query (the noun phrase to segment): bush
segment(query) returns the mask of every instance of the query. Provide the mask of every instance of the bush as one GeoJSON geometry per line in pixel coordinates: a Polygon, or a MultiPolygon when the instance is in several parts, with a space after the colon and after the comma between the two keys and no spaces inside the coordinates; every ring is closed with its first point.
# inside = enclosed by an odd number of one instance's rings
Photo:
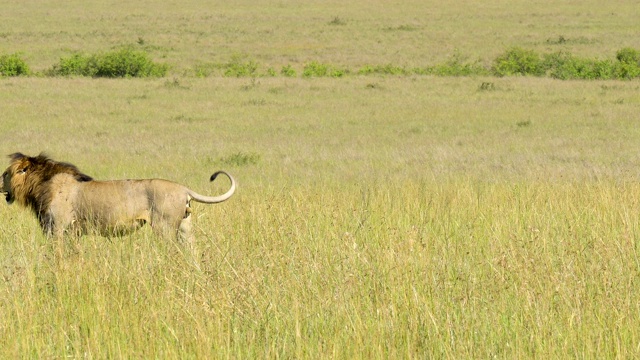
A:
{"type": "Polygon", "coordinates": [[[439,76],[464,76],[483,75],[487,75],[488,71],[481,65],[479,61],[472,63],[466,62],[466,59],[457,52],[451,59],[446,62],[446,63],[429,68],[427,72],[439,76]]]}
{"type": "Polygon", "coordinates": [[[620,79],[631,79],[640,77],[640,53],[638,50],[631,48],[623,48],[617,52],[616,57],[618,61],[615,68],[615,76],[620,79]]]}
{"type": "Polygon", "coordinates": [[[304,66],[302,77],[341,77],[347,74],[349,72],[346,70],[333,68],[332,66],[314,61],[304,66]]]}
{"type": "Polygon", "coordinates": [[[545,55],[544,60],[545,68],[549,76],[553,78],[565,80],[578,79],[596,80],[597,79],[610,79],[614,77],[613,70],[613,63],[610,61],[602,61],[580,58],[564,52],[545,55]]]}
{"type": "Polygon", "coordinates": [[[538,76],[544,75],[545,71],[539,55],[533,51],[516,47],[509,50],[504,54],[496,58],[493,70],[494,74],[498,76],[529,75],[538,76]]]}
{"type": "Polygon", "coordinates": [[[616,64],[614,72],[616,78],[628,80],[640,77],[640,66],[636,64],[627,63],[623,62],[620,62],[616,64]]]}
{"type": "Polygon", "coordinates": [[[281,70],[281,74],[286,77],[294,77],[296,76],[296,72],[291,65],[285,65],[287,66],[283,66],[281,70]]]}
{"type": "Polygon", "coordinates": [[[609,60],[597,60],[581,58],[577,57],[565,52],[561,52],[550,54],[544,56],[543,66],[549,76],[555,78],[564,80],[575,79],[603,80],[608,79],[631,79],[640,77],[640,67],[637,62],[638,56],[638,52],[632,49],[623,49],[618,52],[616,57],[618,61],[616,62],[609,60]]]}
{"type": "Polygon", "coordinates": [[[75,54],[67,58],[61,58],[59,64],[55,65],[50,72],[51,75],[71,76],[75,75],[82,76],[95,76],[97,69],[97,64],[95,64],[95,57],[91,57],[80,54],[75,54]]]}
{"type": "Polygon", "coordinates": [[[640,66],[640,53],[636,49],[630,48],[623,48],[616,53],[616,58],[620,63],[640,66]]]}
{"type": "Polygon", "coordinates": [[[130,48],[123,48],[123,49],[105,54],[96,58],[97,70],[95,76],[100,77],[161,77],[167,74],[168,66],[154,63],[145,52],[134,50],[130,48]]]}
{"type": "Polygon", "coordinates": [[[69,76],[81,76],[104,77],[114,78],[121,77],[160,77],[165,76],[168,70],[168,65],[154,63],[145,52],[134,50],[130,48],[122,48],[122,49],[107,53],[88,56],[81,54],[75,54],[65,58],[61,58],[59,63],[53,66],[49,73],[50,75],[69,76]]]}
{"type": "Polygon", "coordinates": [[[303,72],[303,77],[321,77],[328,76],[329,70],[329,65],[319,63],[315,61],[314,61],[304,66],[303,72]]]}
{"type": "Polygon", "coordinates": [[[226,66],[226,70],[224,72],[224,76],[231,77],[240,77],[255,76],[258,68],[258,64],[251,60],[245,60],[244,57],[238,55],[234,55],[231,60],[226,66]]]}
{"type": "Polygon", "coordinates": [[[28,75],[30,74],[30,70],[28,66],[24,60],[19,56],[16,52],[15,54],[5,55],[0,56],[0,76],[17,76],[28,75]]]}

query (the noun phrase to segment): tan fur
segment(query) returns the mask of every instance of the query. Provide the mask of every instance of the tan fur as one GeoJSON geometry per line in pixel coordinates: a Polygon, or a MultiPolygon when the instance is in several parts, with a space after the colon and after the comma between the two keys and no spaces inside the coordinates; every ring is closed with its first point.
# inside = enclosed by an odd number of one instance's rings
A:
{"type": "Polygon", "coordinates": [[[178,183],[159,179],[96,181],[81,172],[73,165],[52,160],[42,154],[36,157],[31,157],[18,153],[10,155],[10,165],[3,174],[3,192],[9,204],[16,201],[20,204],[33,210],[46,236],[62,237],[66,232],[77,235],[95,232],[106,236],[121,235],[134,231],[148,222],[155,232],[164,236],[171,235],[191,239],[191,200],[207,203],[217,203],[227,200],[235,191],[235,181],[230,175],[222,171],[217,172],[210,177],[212,182],[218,174],[226,174],[231,182],[231,188],[221,196],[211,197],[198,194],[178,183]]]}

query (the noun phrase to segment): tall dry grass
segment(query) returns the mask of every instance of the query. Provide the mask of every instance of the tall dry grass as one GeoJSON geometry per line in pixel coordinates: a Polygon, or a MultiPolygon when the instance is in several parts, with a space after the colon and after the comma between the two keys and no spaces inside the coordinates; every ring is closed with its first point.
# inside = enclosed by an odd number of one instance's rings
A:
{"type": "Polygon", "coordinates": [[[147,230],[129,237],[110,239],[90,236],[67,241],[65,257],[57,260],[30,213],[16,207],[1,206],[1,281],[2,352],[7,357],[430,357],[632,357],[637,355],[637,253],[639,191],[636,176],[638,134],[634,126],[638,100],[635,82],[561,82],[539,79],[415,79],[373,78],[337,80],[244,79],[160,80],[27,79],[4,80],[7,108],[3,152],[48,150],[52,157],[72,162],[96,178],[161,177],[177,180],[207,194],[224,191],[225,184],[206,184],[208,174],[223,167],[239,178],[240,188],[233,200],[216,206],[195,205],[196,252],[177,243],[156,238],[147,230]],[[495,84],[491,92],[480,88],[487,80],[495,84]]]}
{"type": "Polygon", "coordinates": [[[537,184],[433,183],[410,180],[380,186],[314,187],[292,186],[283,193],[263,192],[270,201],[246,195],[210,211],[197,221],[197,251],[194,255],[180,245],[155,238],[148,232],[121,239],[87,238],[68,241],[65,259],[54,261],[49,244],[31,227],[2,226],[5,233],[13,231],[16,240],[3,242],[3,351],[6,356],[64,357],[338,357],[345,358],[398,357],[562,357],[570,354],[591,357],[637,357],[637,292],[634,284],[638,275],[637,222],[635,215],[640,195],[639,187],[631,184],[537,184]]]}
{"type": "Polygon", "coordinates": [[[255,3],[228,2],[208,8],[197,2],[182,2],[180,7],[136,2],[113,6],[70,2],[59,5],[16,3],[0,12],[0,52],[23,51],[37,70],[49,67],[58,57],[77,50],[96,51],[133,42],[177,66],[171,79],[135,79],[23,78],[0,79],[1,126],[0,154],[48,152],[53,158],[71,162],[98,179],[160,177],[178,181],[206,194],[223,192],[226,184],[207,183],[210,172],[223,167],[239,179],[239,191],[230,201],[214,206],[194,205],[195,249],[155,237],[148,229],[124,238],[85,237],[66,240],[64,256],[58,259],[28,210],[0,205],[0,357],[75,358],[330,358],[565,358],[629,358],[638,357],[638,210],[640,190],[637,184],[640,136],[637,126],[638,82],[591,82],[520,78],[349,77],[341,79],[238,78],[195,78],[182,75],[199,62],[222,63],[238,52],[275,66],[316,60],[337,64],[438,62],[458,49],[464,54],[490,59],[509,45],[570,50],[576,54],[605,56],[633,43],[638,24],[628,5],[526,3],[466,5],[404,3],[390,8],[381,3],[255,3]]]}

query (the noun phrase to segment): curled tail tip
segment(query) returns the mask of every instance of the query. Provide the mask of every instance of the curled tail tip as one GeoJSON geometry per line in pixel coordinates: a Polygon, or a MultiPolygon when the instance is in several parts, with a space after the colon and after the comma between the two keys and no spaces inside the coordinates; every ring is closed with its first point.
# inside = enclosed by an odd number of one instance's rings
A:
{"type": "Polygon", "coordinates": [[[222,171],[216,171],[216,172],[212,174],[210,178],[210,182],[214,181],[217,177],[217,176],[221,174],[225,174],[225,175],[229,176],[226,172],[222,171]]]}

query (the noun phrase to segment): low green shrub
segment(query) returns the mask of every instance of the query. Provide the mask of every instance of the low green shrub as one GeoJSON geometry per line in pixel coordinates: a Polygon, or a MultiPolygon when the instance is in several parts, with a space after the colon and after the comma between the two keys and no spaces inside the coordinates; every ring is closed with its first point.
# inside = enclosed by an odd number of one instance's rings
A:
{"type": "Polygon", "coordinates": [[[234,55],[229,63],[226,64],[224,72],[224,76],[229,77],[255,77],[257,74],[258,64],[252,60],[246,58],[246,57],[238,55],[234,55]]]}
{"type": "Polygon", "coordinates": [[[446,63],[425,69],[427,73],[440,76],[477,76],[488,75],[490,72],[477,61],[472,63],[468,62],[462,55],[456,52],[446,63]]]}
{"type": "Polygon", "coordinates": [[[341,77],[347,74],[348,70],[336,68],[330,65],[313,61],[304,66],[302,77],[341,77]]]}
{"type": "Polygon", "coordinates": [[[545,64],[549,77],[565,80],[576,79],[584,79],[591,80],[616,78],[615,73],[615,63],[609,60],[596,60],[580,58],[567,53],[557,53],[553,54],[545,55],[545,64]]]}
{"type": "Polygon", "coordinates": [[[576,79],[594,80],[615,79],[631,79],[640,77],[640,52],[631,48],[625,48],[618,51],[616,55],[616,61],[608,60],[589,59],[575,56],[567,52],[557,52],[540,56],[532,50],[527,50],[519,48],[512,48],[494,60],[493,74],[497,76],[529,75],[534,76],[548,76],[553,78],[565,80],[576,79]]]}
{"type": "Polygon", "coordinates": [[[638,78],[640,77],[640,65],[636,64],[626,63],[620,62],[616,64],[614,71],[615,78],[620,79],[628,80],[638,78]]]}
{"type": "Polygon", "coordinates": [[[537,76],[541,76],[545,73],[540,56],[532,50],[528,50],[517,47],[515,47],[508,50],[503,54],[497,57],[494,62],[493,73],[498,76],[530,75],[537,76]]]}
{"type": "Polygon", "coordinates": [[[319,63],[319,62],[314,61],[304,66],[303,71],[303,77],[323,77],[328,76],[330,67],[329,65],[319,63]]]}
{"type": "Polygon", "coordinates": [[[0,55],[0,76],[19,76],[28,75],[31,73],[29,67],[26,62],[22,59],[18,53],[6,55],[0,55]]]}
{"type": "Polygon", "coordinates": [[[281,74],[286,77],[296,77],[296,72],[291,65],[285,65],[287,66],[283,66],[281,70],[281,74]]]}
{"type": "Polygon", "coordinates": [[[617,52],[616,57],[618,61],[615,68],[614,72],[616,78],[623,79],[631,79],[640,77],[640,51],[632,48],[623,48],[617,52]]]}
{"type": "Polygon", "coordinates": [[[616,53],[616,58],[620,63],[640,66],[640,53],[638,50],[631,48],[623,48],[616,53]]]}
{"type": "Polygon", "coordinates": [[[543,63],[547,75],[554,78],[566,80],[573,79],[601,80],[612,79],[631,79],[640,77],[640,68],[638,60],[638,52],[632,49],[624,49],[619,51],[616,57],[617,61],[607,60],[598,60],[581,58],[565,52],[559,52],[545,55],[543,63]]]}
{"type": "Polygon", "coordinates": [[[124,48],[119,50],[98,56],[96,60],[97,66],[97,71],[95,76],[100,77],[161,77],[165,76],[168,70],[168,65],[154,63],[149,57],[147,53],[129,48],[124,48]]]}
{"type": "Polygon", "coordinates": [[[61,58],[58,64],[54,65],[49,73],[50,75],[69,76],[95,76],[97,69],[97,65],[95,62],[95,57],[77,53],[65,58],[61,58]]]}
{"type": "Polygon", "coordinates": [[[115,78],[122,77],[161,77],[165,76],[168,70],[168,66],[164,64],[158,64],[152,61],[146,53],[127,47],[118,50],[106,53],[93,55],[75,54],[65,58],[61,58],[58,64],[54,65],[48,74],[55,76],[80,76],[103,77],[115,78]]]}

